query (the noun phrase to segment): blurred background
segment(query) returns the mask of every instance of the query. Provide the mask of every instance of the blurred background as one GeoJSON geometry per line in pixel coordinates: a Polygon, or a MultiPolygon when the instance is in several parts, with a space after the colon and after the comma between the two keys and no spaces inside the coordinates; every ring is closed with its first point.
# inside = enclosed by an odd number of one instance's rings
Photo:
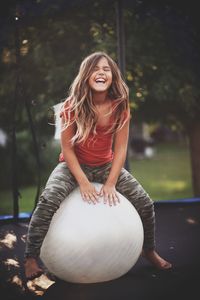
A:
{"type": "Polygon", "coordinates": [[[178,0],[155,1],[149,0],[122,1],[60,0],[27,0],[25,1],[2,1],[0,13],[0,120],[0,215],[9,215],[32,211],[38,197],[50,173],[57,163],[60,150],[53,119],[53,110],[55,105],[63,101],[83,59],[93,52],[98,50],[107,52],[119,65],[125,80],[130,89],[131,125],[127,163],[129,169],[155,201],[195,198],[200,196],[200,88],[199,83],[200,61],[198,11],[196,1],[183,2],[178,0]]]}

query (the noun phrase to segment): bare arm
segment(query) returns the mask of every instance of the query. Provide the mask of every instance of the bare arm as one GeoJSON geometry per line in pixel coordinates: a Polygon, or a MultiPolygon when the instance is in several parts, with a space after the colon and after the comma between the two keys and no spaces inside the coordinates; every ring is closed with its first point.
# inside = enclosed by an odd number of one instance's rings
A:
{"type": "Polygon", "coordinates": [[[72,146],[70,141],[73,136],[75,132],[75,125],[73,124],[66,129],[61,132],[61,147],[64,158],[71,172],[74,176],[79,184],[87,182],[87,178],[83,171],[82,170],[75,153],[74,151],[74,147],[72,146]]]}
{"type": "Polygon", "coordinates": [[[129,123],[128,120],[121,130],[116,133],[114,145],[114,155],[112,165],[109,176],[108,177],[106,183],[109,184],[115,185],[116,184],[121,170],[124,165],[126,157],[127,151],[128,142],[129,130],[129,123]]]}
{"type": "Polygon", "coordinates": [[[83,171],[78,160],[74,150],[74,146],[71,143],[71,139],[74,135],[75,131],[75,124],[73,124],[61,132],[61,147],[63,155],[69,169],[76,179],[79,185],[80,189],[83,199],[89,202],[89,204],[91,200],[95,204],[98,199],[98,194],[94,187],[89,181],[87,177],[83,171]]]}
{"type": "Polygon", "coordinates": [[[117,196],[115,186],[116,184],[121,170],[124,165],[125,159],[126,159],[128,142],[129,134],[129,123],[130,123],[129,119],[128,119],[122,128],[117,132],[116,132],[114,144],[114,155],[112,163],[112,166],[108,177],[101,191],[101,195],[104,195],[104,203],[109,202],[110,205],[114,204],[114,206],[118,200],[119,203],[119,199],[117,196]]]}

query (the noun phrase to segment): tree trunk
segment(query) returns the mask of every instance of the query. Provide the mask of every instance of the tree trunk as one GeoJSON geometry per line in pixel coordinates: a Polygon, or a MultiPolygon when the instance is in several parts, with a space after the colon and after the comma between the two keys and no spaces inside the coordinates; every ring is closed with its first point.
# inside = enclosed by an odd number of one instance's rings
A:
{"type": "Polygon", "coordinates": [[[192,179],[194,195],[195,197],[199,197],[200,195],[200,121],[195,121],[197,122],[192,123],[188,130],[190,146],[191,163],[192,175],[192,179]]]}

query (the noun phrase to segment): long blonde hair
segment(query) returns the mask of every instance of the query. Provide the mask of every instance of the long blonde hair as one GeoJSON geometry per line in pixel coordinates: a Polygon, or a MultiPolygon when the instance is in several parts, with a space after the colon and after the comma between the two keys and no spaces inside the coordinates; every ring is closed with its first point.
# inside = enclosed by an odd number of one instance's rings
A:
{"type": "Polygon", "coordinates": [[[88,82],[93,71],[98,62],[102,57],[106,58],[111,69],[112,75],[112,83],[108,91],[108,96],[112,101],[112,112],[114,121],[107,131],[114,133],[122,127],[127,119],[123,117],[128,114],[129,104],[129,90],[123,79],[119,69],[117,65],[112,58],[103,52],[95,52],[84,59],[80,65],[79,72],[69,89],[69,97],[64,102],[61,110],[64,116],[64,125],[62,126],[62,130],[66,129],[70,125],[74,122],[76,123],[76,132],[72,140],[72,144],[77,143],[85,142],[91,132],[96,134],[97,116],[97,111],[93,101],[92,92],[88,82]]]}

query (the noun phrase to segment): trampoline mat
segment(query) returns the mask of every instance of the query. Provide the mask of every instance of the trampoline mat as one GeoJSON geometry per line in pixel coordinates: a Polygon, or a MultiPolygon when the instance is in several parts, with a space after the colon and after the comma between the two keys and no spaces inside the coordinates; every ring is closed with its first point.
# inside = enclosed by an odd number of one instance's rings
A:
{"type": "Polygon", "coordinates": [[[118,279],[102,283],[88,284],[75,284],[53,279],[49,280],[43,276],[39,280],[29,281],[27,286],[24,275],[23,262],[23,256],[28,223],[24,221],[16,223],[1,223],[0,230],[0,291],[1,299],[6,300],[29,300],[34,299],[77,300],[81,299],[94,300],[133,300],[168,299],[172,300],[179,299],[196,299],[198,294],[198,287],[200,276],[200,203],[170,203],[155,203],[156,223],[156,238],[157,250],[160,255],[171,262],[173,266],[172,270],[162,271],[156,269],[147,261],[141,256],[134,267],[126,274],[118,279]]]}

